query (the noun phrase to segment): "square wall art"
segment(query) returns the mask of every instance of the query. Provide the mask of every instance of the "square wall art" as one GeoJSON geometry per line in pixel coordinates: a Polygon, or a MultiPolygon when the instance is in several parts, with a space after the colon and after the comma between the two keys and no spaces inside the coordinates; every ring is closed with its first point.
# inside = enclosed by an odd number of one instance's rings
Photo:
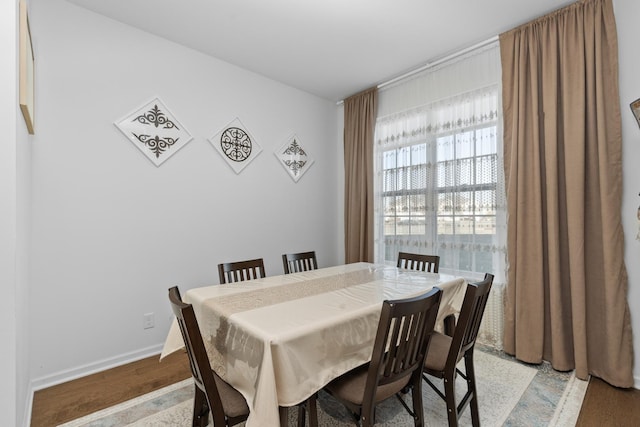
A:
{"type": "Polygon", "coordinates": [[[262,148],[238,118],[236,118],[208,140],[231,168],[238,174],[262,151],[262,148]]]}
{"type": "Polygon", "coordinates": [[[159,98],[155,98],[117,122],[115,124],[130,141],[148,158],[158,167],[193,138],[190,134],[178,121],[159,98]]]}
{"type": "Polygon", "coordinates": [[[293,180],[297,182],[311,166],[314,162],[314,160],[302,146],[296,135],[293,135],[281,146],[279,150],[274,153],[280,162],[293,180]]]}
{"type": "Polygon", "coordinates": [[[27,12],[27,6],[25,1],[20,1],[19,8],[19,99],[19,103],[27,128],[29,134],[34,135],[34,105],[35,101],[34,86],[34,56],[27,12]]]}

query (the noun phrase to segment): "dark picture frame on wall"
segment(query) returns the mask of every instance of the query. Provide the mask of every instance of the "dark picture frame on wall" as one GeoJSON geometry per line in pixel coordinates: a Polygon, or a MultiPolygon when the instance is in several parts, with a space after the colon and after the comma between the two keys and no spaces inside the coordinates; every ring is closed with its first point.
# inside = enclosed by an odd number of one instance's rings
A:
{"type": "Polygon", "coordinates": [[[26,0],[21,0],[19,6],[19,98],[19,103],[27,128],[29,134],[34,134],[34,103],[35,99],[34,92],[34,56],[27,11],[26,0]]]}

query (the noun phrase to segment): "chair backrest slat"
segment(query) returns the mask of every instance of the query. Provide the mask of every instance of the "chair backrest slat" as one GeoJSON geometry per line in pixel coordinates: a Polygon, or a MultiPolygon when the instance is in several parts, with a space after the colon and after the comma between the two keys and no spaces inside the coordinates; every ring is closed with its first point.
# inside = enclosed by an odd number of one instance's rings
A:
{"type": "Polygon", "coordinates": [[[374,399],[377,387],[397,381],[403,378],[418,375],[417,381],[419,382],[428,347],[429,340],[434,328],[442,291],[437,287],[418,297],[408,299],[391,301],[384,301],[374,345],[365,388],[365,399],[374,399]]]}
{"type": "Polygon", "coordinates": [[[218,265],[220,284],[230,283],[256,279],[266,277],[263,259],[259,258],[257,259],[234,262],[222,263],[218,265]]]}
{"type": "Polygon", "coordinates": [[[282,255],[283,267],[285,274],[314,270],[318,268],[315,251],[308,251],[310,252],[305,252],[285,254],[282,255]]]}
{"type": "Polygon", "coordinates": [[[426,255],[403,252],[399,252],[398,256],[397,267],[411,270],[438,273],[439,271],[439,261],[440,257],[436,255],[426,255]]]}

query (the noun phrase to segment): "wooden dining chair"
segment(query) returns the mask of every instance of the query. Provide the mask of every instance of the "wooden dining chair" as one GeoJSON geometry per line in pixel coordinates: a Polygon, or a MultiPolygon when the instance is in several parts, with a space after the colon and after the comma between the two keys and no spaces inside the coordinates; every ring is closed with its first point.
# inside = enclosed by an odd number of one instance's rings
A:
{"type": "MultiPolygon", "coordinates": [[[[250,412],[246,401],[240,392],[221,378],[212,370],[192,305],[183,303],[178,287],[175,286],[169,289],[169,299],[180,329],[185,345],[195,386],[192,427],[203,427],[208,425],[208,418],[210,412],[213,419],[213,426],[233,426],[246,420],[250,412]]],[[[298,427],[305,427],[305,413],[309,412],[310,427],[317,427],[317,418],[316,395],[298,405],[298,427]]]]}
{"type": "Polygon", "coordinates": [[[434,326],[442,292],[439,288],[435,288],[420,296],[408,299],[384,301],[376,335],[370,362],[352,370],[332,381],[324,389],[331,395],[346,406],[355,416],[357,424],[367,427],[375,424],[375,408],[378,403],[396,395],[407,411],[413,416],[415,425],[421,427],[424,423],[421,384],[421,376],[425,358],[434,326]],[[411,390],[413,407],[411,409],[399,395],[411,390]]]}
{"type": "Polygon", "coordinates": [[[180,329],[185,345],[195,386],[192,427],[203,427],[208,424],[209,414],[213,417],[213,426],[233,426],[248,419],[249,409],[246,401],[240,392],[220,378],[211,368],[204,344],[192,305],[183,303],[177,286],[169,289],[169,299],[180,329]]]}
{"type": "Polygon", "coordinates": [[[436,273],[439,271],[439,263],[440,257],[436,255],[426,255],[403,252],[399,252],[398,256],[397,267],[406,269],[436,273]]]}
{"type": "Polygon", "coordinates": [[[234,262],[222,263],[218,265],[218,268],[220,284],[230,283],[266,277],[264,263],[262,258],[257,259],[234,262]]]}
{"type": "Polygon", "coordinates": [[[308,251],[310,252],[291,253],[282,255],[282,259],[283,263],[284,273],[287,274],[304,271],[315,270],[318,268],[316,256],[315,251],[308,251]]]}
{"type": "Polygon", "coordinates": [[[434,332],[424,366],[423,378],[447,404],[448,422],[449,427],[457,426],[460,415],[464,412],[467,405],[471,407],[472,426],[476,427],[480,426],[473,357],[474,347],[494,277],[487,272],[483,281],[473,284],[468,284],[458,320],[452,336],[434,332]],[[457,374],[467,381],[467,390],[459,404],[456,403],[455,382],[457,374]],[[428,375],[443,379],[444,385],[444,393],[429,379],[428,375]],[[457,364],[463,357],[465,361],[465,369],[464,373],[457,368],[457,364]]]}

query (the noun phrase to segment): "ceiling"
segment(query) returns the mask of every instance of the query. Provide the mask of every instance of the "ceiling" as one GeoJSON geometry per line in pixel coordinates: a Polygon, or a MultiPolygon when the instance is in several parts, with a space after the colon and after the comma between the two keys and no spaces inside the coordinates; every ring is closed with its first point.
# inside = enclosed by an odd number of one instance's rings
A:
{"type": "Polygon", "coordinates": [[[572,0],[283,0],[67,0],[72,3],[280,82],[329,100],[338,101],[362,90],[379,84],[460,50],[491,38],[514,27],[573,2],[572,0]]]}

